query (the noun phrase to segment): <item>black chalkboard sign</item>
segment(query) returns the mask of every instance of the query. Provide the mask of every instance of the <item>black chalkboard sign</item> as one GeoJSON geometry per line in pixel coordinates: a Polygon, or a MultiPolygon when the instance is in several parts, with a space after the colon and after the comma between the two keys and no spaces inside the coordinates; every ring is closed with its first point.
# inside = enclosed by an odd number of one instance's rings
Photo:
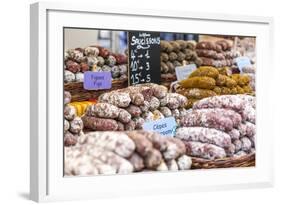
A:
{"type": "Polygon", "coordinates": [[[128,68],[129,76],[129,85],[139,84],[146,83],[155,83],[159,84],[161,79],[160,66],[160,33],[158,32],[134,31],[136,32],[128,32],[129,58],[129,70],[128,68]]]}

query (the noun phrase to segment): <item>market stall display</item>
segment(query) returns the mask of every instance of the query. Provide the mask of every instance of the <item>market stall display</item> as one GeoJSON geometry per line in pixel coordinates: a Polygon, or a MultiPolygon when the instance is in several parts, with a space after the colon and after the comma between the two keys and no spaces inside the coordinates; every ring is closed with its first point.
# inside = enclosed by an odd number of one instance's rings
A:
{"type": "Polygon", "coordinates": [[[71,93],[73,101],[87,101],[90,99],[95,99],[105,91],[103,90],[98,90],[94,91],[90,90],[85,90],[83,85],[84,79],[84,73],[87,71],[101,72],[102,71],[110,72],[112,79],[112,90],[125,87],[128,85],[127,77],[128,73],[127,57],[126,54],[114,53],[107,49],[99,46],[89,46],[85,48],[81,48],[69,49],[65,51],[64,64],[64,86],[65,90],[71,93]]]}
{"type": "Polygon", "coordinates": [[[161,65],[161,74],[162,82],[164,83],[168,81],[172,81],[176,80],[175,69],[177,67],[190,64],[195,64],[199,67],[202,63],[201,59],[198,57],[195,51],[196,43],[195,41],[188,41],[182,40],[170,41],[166,41],[162,40],[160,43],[161,51],[160,57],[161,65]]]}
{"type": "MultiPolygon", "coordinates": [[[[127,47],[130,51],[130,64],[128,60],[128,51],[123,54],[118,54],[100,46],[89,46],[85,48],[69,49],[65,51],[64,68],[64,159],[65,167],[64,171],[66,176],[86,176],[104,174],[125,174],[137,172],[156,171],[170,171],[209,168],[234,167],[246,167],[255,165],[256,120],[255,111],[255,69],[254,64],[255,44],[251,39],[226,36],[191,35],[197,40],[178,40],[178,36],[173,33],[174,40],[160,40],[160,56],[159,45],[160,34],[157,42],[146,32],[139,31],[139,38],[125,39],[125,43],[121,49],[117,43],[111,44],[111,49],[118,52],[127,47]],[[94,88],[84,87],[84,74],[87,70],[95,74],[108,71],[112,77],[111,86],[94,88]],[[129,86],[127,77],[132,70],[135,78],[143,79],[150,75],[148,71],[157,71],[154,76],[157,81],[135,81],[129,86]],[[251,57],[251,65],[242,67],[244,57],[251,57]],[[163,127],[167,126],[170,132],[167,134],[166,130],[154,129],[153,126],[163,127]],[[127,41],[135,43],[132,51],[127,41]],[[157,49],[149,49],[152,44],[157,44],[157,49]],[[161,77],[159,84],[145,82],[158,82],[161,77]],[[137,51],[143,49],[141,53],[137,51]],[[158,62],[153,64],[148,62],[158,62]],[[177,76],[175,71],[177,67],[177,76]]],[[[182,39],[190,39],[187,35],[182,39]]],[[[94,76],[90,82],[95,81],[94,76]]]]}
{"type": "Polygon", "coordinates": [[[247,66],[242,68],[242,72],[248,76],[249,76],[250,79],[250,83],[249,84],[252,90],[255,91],[255,74],[256,70],[254,66],[247,66]]]}
{"type": "Polygon", "coordinates": [[[256,61],[256,54],[255,50],[256,46],[256,42],[255,38],[247,37],[236,37],[235,40],[236,40],[236,44],[234,48],[234,50],[238,51],[242,56],[246,56],[250,59],[252,64],[254,65],[256,61]]]}
{"type": "Polygon", "coordinates": [[[240,53],[238,52],[233,51],[233,43],[230,43],[230,41],[223,40],[219,40],[215,42],[207,41],[202,41],[196,44],[196,52],[202,61],[202,65],[205,66],[212,66],[218,68],[227,66],[231,68],[233,73],[239,73],[239,70],[235,64],[235,60],[234,59],[239,56],[240,56],[240,53]]]}
{"type": "Polygon", "coordinates": [[[69,105],[73,106],[75,108],[77,116],[81,117],[85,112],[87,107],[90,105],[97,103],[94,101],[76,101],[74,102],[70,102],[69,105]]]}
{"type": "Polygon", "coordinates": [[[190,169],[192,163],[191,158],[185,155],[185,147],[181,140],[173,138],[165,138],[154,132],[140,131],[130,131],[126,132],[91,132],[81,137],[75,147],[65,147],[65,175],[70,176],[82,176],[102,174],[124,174],[142,171],[166,171],[170,170],[174,171],[179,170],[186,170],[190,169]]]}
{"type": "Polygon", "coordinates": [[[177,129],[176,138],[181,139],[185,143],[188,155],[198,158],[202,158],[207,160],[222,159],[228,157],[238,157],[255,153],[255,138],[256,134],[255,119],[255,97],[247,95],[224,95],[222,96],[215,96],[206,98],[196,102],[193,106],[185,115],[181,117],[181,127],[177,129]]]}
{"type": "Polygon", "coordinates": [[[64,145],[67,146],[74,146],[79,138],[79,137],[83,136],[83,123],[80,117],[77,116],[77,113],[74,107],[68,104],[71,100],[71,95],[67,92],[65,92],[64,95],[64,145]]]}
{"type": "Polygon", "coordinates": [[[65,64],[65,77],[64,79],[65,83],[76,82],[83,82],[83,73],[87,71],[106,71],[111,72],[113,79],[127,79],[127,56],[124,54],[116,54],[111,52],[107,49],[99,46],[88,46],[90,47],[83,48],[69,49],[65,52],[65,56],[64,60],[65,64]]]}
{"type": "Polygon", "coordinates": [[[245,74],[231,74],[231,71],[227,67],[221,68],[217,68],[209,66],[201,66],[189,75],[189,77],[179,82],[179,86],[176,89],[177,92],[187,97],[188,101],[187,108],[191,108],[194,103],[199,100],[208,97],[218,95],[225,95],[234,94],[232,95],[241,94],[253,94],[253,90],[250,84],[250,77],[245,74]]]}
{"type": "Polygon", "coordinates": [[[161,119],[166,117],[173,116],[177,119],[187,111],[184,108],[187,102],[187,98],[177,93],[169,93],[165,86],[149,83],[151,84],[143,84],[132,86],[122,89],[120,89],[102,94],[99,98],[97,104],[88,106],[84,116],[82,116],[82,119],[86,128],[91,130],[102,131],[116,131],[141,129],[144,122],[161,119]]]}

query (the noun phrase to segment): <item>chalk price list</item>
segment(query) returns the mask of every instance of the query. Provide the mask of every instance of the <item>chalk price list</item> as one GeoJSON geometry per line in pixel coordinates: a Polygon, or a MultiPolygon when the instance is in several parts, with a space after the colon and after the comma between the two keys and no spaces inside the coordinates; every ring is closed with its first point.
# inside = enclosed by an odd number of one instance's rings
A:
{"type": "Polygon", "coordinates": [[[139,52],[135,50],[134,49],[131,53],[131,59],[132,59],[130,67],[132,72],[131,79],[132,84],[147,83],[151,82],[151,77],[150,73],[149,73],[144,76],[143,75],[144,72],[142,71],[146,71],[146,72],[150,70],[150,65],[149,61],[146,61],[145,65],[140,65],[140,64],[143,60],[143,58],[148,59],[150,58],[149,51],[150,50],[146,50],[145,54],[139,54],[139,52]]]}
{"type": "Polygon", "coordinates": [[[151,82],[156,83],[160,83],[160,69],[152,69],[155,68],[160,68],[160,58],[159,60],[160,52],[160,37],[158,33],[154,32],[130,32],[129,35],[129,64],[130,70],[129,68],[130,83],[131,85],[145,83],[149,83],[151,82]],[[156,71],[159,70],[159,74],[158,71],[156,71]]]}

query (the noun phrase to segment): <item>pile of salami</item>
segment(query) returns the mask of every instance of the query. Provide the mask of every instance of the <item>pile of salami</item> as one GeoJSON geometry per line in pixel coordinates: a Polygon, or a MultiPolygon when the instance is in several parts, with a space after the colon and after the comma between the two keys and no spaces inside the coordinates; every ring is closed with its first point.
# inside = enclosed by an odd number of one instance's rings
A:
{"type": "Polygon", "coordinates": [[[64,63],[64,69],[65,67],[64,76],[64,80],[66,83],[73,82],[83,82],[84,72],[89,71],[107,71],[111,72],[113,79],[127,79],[127,56],[123,54],[116,54],[111,52],[107,49],[99,46],[88,46],[90,47],[82,48],[70,49],[65,52],[64,63]]]}
{"type": "Polygon", "coordinates": [[[189,108],[197,101],[204,98],[217,95],[240,94],[245,94],[243,93],[252,94],[253,91],[250,85],[250,77],[245,74],[232,74],[228,68],[220,68],[218,69],[214,67],[208,66],[201,66],[189,75],[189,77],[179,82],[179,87],[177,88],[177,92],[187,97],[188,101],[187,108],[189,108]]]}
{"type": "Polygon", "coordinates": [[[176,138],[183,140],[186,146],[186,153],[190,156],[213,160],[227,157],[240,156],[255,152],[255,137],[256,133],[255,122],[255,97],[247,95],[225,95],[219,96],[209,97],[196,102],[193,106],[181,119],[181,127],[177,129],[176,138]]]}
{"type": "Polygon", "coordinates": [[[175,67],[181,66],[189,64],[195,64],[198,66],[202,64],[201,60],[197,55],[195,51],[196,42],[194,41],[177,40],[175,41],[166,41],[162,40],[160,43],[161,51],[161,57],[160,55],[161,63],[161,76],[165,78],[173,76],[175,76],[175,67]]]}
{"type": "Polygon", "coordinates": [[[80,117],[77,116],[75,108],[72,106],[67,104],[71,101],[71,96],[69,92],[65,92],[64,95],[64,145],[67,146],[73,146],[76,144],[79,137],[83,136],[83,122],[80,117]]]}
{"type": "Polygon", "coordinates": [[[236,52],[232,51],[232,44],[228,41],[224,40],[220,40],[215,42],[208,41],[204,41],[197,43],[196,47],[196,51],[197,55],[201,58],[202,62],[202,65],[207,66],[212,66],[217,67],[217,68],[226,66],[231,67],[233,71],[238,72],[237,65],[236,67],[234,59],[239,56],[239,52],[236,52]]]}
{"type": "Polygon", "coordinates": [[[88,133],[79,139],[79,143],[74,147],[65,147],[65,175],[69,176],[78,175],[82,176],[102,174],[124,174],[141,171],[158,170],[156,171],[181,170],[186,170],[191,168],[191,158],[185,155],[185,146],[181,140],[173,138],[165,138],[156,133],[143,131],[113,132],[108,132],[92,132],[88,133]]]}
{"type": "Polygon", "coordinates": [[[243,38],[241,37],[237,37],[237,42],[236,47],[235,49],[239,52],[240,52],[242,56],[246,56],[250,59],[252,64],[254,65],[256,61],[256,54],[255,50],[256,44],[256,39],[254,38],[247,37],[243,38]]]}
{"type": "Polygon", "coordinates": [[[250,80],[250,84],[249,84],[253,91],[254,90],[255,92],[255,68],[252,64],[251,66],[247,66],[242,68],[242,72],[248,76],[249,76],[250,80]]]}
{"type": "Polygon", "coordinates": [[[165,86],[154,84],[139,84],[141,85],[130,86],[126,88],[105,93],[99,96],[98,103],[87,107],[85,114],[82,118],[85,128],[95,131],[119,131],[141,129],[144,122],[156,120],[166,117],[173,116],[177,119],[186,112],[185,107],[187,102],[187,98],[177,93],[169,93],[165,86]]]}

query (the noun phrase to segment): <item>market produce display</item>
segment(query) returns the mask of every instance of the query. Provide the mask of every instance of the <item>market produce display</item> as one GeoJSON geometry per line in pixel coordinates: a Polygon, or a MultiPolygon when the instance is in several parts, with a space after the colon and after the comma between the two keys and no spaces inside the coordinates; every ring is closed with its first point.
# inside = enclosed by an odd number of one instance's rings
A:
{"type": "Polygon", "coordinates": [[[80,117],[78,116],[77,115],[77,110],[71,104],[70,106],[71,99],[71,95],[69,92],[65,91],[64,94],[64,146],[74,146],[77,142],[80,137],[84,135],[83,130],[83,123],[80,117]]]}
{"type": "Polygon", "coordinates": [[[161,63],[161,76],[164,78],[175,77],[175,67],[191,64],[195,64],[198,66],[200,66],[202,62],[200,58],[199,59],[195,51],[196,43],[195,41],[175,40],[177,41],[166,41],[162,40],[160,43],[161,51],[160,57],[161,63]]]}
{"type": "MultiPolygon", "coordinates": [[[[256,120],[255,75],[256,62],[255,45],[255,38],[248,37],[198,34],[187,34],[156,32],[151,36],[151,32],[135,32],[134,38],[128,38],[132,34],[121,31],[113,31],[107,32],[91,31],[96,33],[92,41],[85,44],[92,46],[64,50],[64,127],[64,176],[81,176],[126,174],[151,171],[180,171],[180,170],[255,166],[256,120]],[[148,83],[140,84],[144,81],[134,81],[133,85],[129,87],[128,74],[135,78],[150,77],[148,82],[156,82],[160,84],[148,83]],[[93,71],[95,75],[84,84],[84,76],[86,71],[93,71]],[[111,72],[112,80],[105,74],[101,71],[111,72]],[[111,46],[110,50],[98,45],[111,46]],[[143,49],[142,53],[137,53],[137,49],[143,49]],[[128,59],[129,50],[131,55],[129,64],[128,59]],[[176,40],[181,38],[195,40],[176,40]]],[[[72,48],[76,43],[67,44],[65,48],[72,48]]]]}
{"type": "Polygon", "coordinates": [[[240,53],[232,50],[233,46],[229,41],[225,40],[220,40],[215,42],[207,41],[202,41],[196,44],[196,52],[202,61],[202,65],[205,66],[212,66],[218,68],[227,66],[231,68],[233,72],[240,72],[235,64],[235,60],[234,59],[239,56],[240,56],[240,53]]]}
{"type": "Polygon", "coordinates": [[[176,138],[180,139],[185,143],[187,155],[211,160],[215,159],[219,159],[227,157],[235,157],[255,152],[255,137],[256,133],[255,122],[255,97],[242,94],[244,95],[228,95],[216,96],[205,98],[194,103],[193,108],[187,111],[180,119],[180,123],[181,127],[178,128],[176,132],[176,138]]]}
{"type": "Polygon", "coordinates": [[[76,101],[74,102],[70,102],[69,105],[73,106],[75,108],[77,116],[81,117],[85,112],[88,105],[91,105],[96,103],[93,101],[82,101],[76,102],[76,101]]]}
{"type": "Polygon", "coordinates": [[[107,71],[111,72],[113,79],[127,79],[127,56],[124,54],[118,54],[110,52],[108,49],[98,46],[88,46],[90,47],[83,48],[69,49],[65,52],[64,61],[65,62],[64,67],[65,68],[64,75],[64,83],[75,82],[83,82],[84,78],[84,72],[89,71],[107,71]]]}
{"type": "Polygon", "coordinates": [[[240,37],[236,37],[236,43],[235,50],[239,52],[242,56],[246,56],[250,59],[252,64],[254,65],[256,61],[256,54],[255,50],[256,46],[256,42],[255,38],[245,37],[246,38],[240,37]]]}
{"type": "Polygon", "coordinates": [[[252,90],[255,91],[255,70],[256,70],[254,66],[247,66],[242,68],[242,73],[247,74],[245,75],[249,76],[250,79],[250,83],[249,84],[252,90]]]}
{"type": "Polygon", "coordinates": [[[231,71],[227,67],[221,68],[217,68],[209,66],[202,66],[192,72],[188,78],[183,80],[179,82],[179,87],[176,89],[178,94],[179,93],[187,97],[188,101],[186,108],[191,108],[194,103],[199,100],[207,97],[219,95],[226,95],[233,94],[231,95],[242,94],[253,94],[253,90],[250,83],[251,79],[248,74],[231,74],[231,71]]]}
{"type": "Polygon", "coordinates": [[[166,138],[154,132],[140,131],[116,132],[110,132],[92,132],[88,133],[79,139],[77,145],[73,147],[65,147],[65,175],[70,176],[82,176],[102,174],[124,174],[142,171],[167,171],[186,170],[190,169],[192,163],[191,158],[186,155],[185,145],[181,140],[173,138],[166,138]]]}
{"type": "Polygon", "coordinates": [[[100,96],[97,103],[88,106],[82,118],[86,129],[98,131],[117,131],[141,129],[144,122],[161,119],[168,117],[173,116],[177,119],[186,112],[185,107],[188,101],[186,97],[176,93],[169,93],[165,86],[149,83],[151,84],[143,84],[132,86],[122,89],[120,89],[105,93],[100,96]]]}

